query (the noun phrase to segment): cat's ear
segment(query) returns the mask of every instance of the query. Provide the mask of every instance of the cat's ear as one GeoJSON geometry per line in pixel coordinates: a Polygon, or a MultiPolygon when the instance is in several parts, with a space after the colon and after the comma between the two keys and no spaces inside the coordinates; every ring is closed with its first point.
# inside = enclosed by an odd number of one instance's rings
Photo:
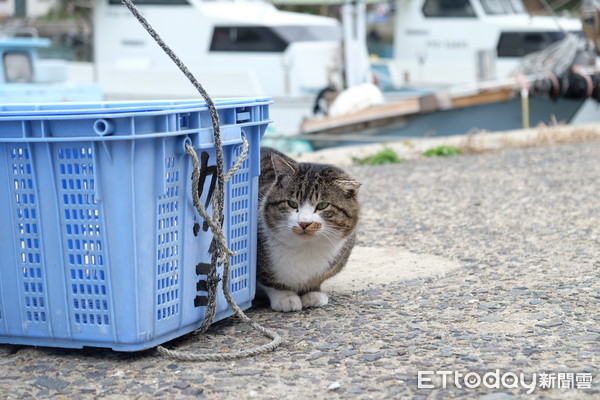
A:
{"type": "Polygon", "coordinates": [[[352,193],[357,192],[361,185],[361,183],[356,180],[352,179],[341,179],[335,181],[335,184],[342,189],[348,193],[352,193]]]}
{"type": "Polygon", "coordinates": [[[273,167],[277,176],[286,175],[293,175],[297,173],[298,167],[297,163],[289,160],[284,159],[284,158],[277,154],[273,153],[271,156],[271,159],[273,167]]]}

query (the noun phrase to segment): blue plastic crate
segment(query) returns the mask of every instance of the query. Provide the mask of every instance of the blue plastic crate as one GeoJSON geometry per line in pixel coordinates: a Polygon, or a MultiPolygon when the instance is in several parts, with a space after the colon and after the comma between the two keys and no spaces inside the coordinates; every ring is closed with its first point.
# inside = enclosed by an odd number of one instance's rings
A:
{"type": "MultiPolygon", "coordinates": [[[[185,151],[185,142],[193,144],[202,163],[201,203],[209,204],[215,178],[216,162],[211,119],[206,104],[198,101],[158,102],[154,101],[22,105],[0,106],[0,343],[79,348],[84,346],[107,347],[121,351],[135,351],[152,347],[196,329],[204,320],[206,295],[206,264],[210,263],[209,249],[213,236],[194,208],[191,193],[192,162],[185,151]]],[[[250,152],[243,166],[226,186],[224,227],[230,246],[236,253],[232,258],[229,289],[241,309],[249,308],[255,293],[257,204],[260,140],[269,122],[269,98],[216,100],[227,169],[234,163],[241,150],[242,135],[249,141],[250,152]]],[[[215,321],[232,314],[220,288],[215,321]]]]}

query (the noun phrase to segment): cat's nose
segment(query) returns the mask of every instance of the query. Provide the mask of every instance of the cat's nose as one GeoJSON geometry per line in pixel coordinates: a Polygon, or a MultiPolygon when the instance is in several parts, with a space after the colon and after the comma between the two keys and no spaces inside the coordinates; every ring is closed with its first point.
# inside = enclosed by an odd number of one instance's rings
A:
{"type": "Polygon", "coordinates": [[[311,222],[298,222],[299,226],[303,229],[305,230],[308,227],[313,223],[311,222]]]}

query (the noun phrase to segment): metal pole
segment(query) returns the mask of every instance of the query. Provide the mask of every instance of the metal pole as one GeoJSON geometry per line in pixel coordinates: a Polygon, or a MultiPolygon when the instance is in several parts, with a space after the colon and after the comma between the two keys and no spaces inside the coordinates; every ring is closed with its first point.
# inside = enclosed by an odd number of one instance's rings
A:
{"type": "Polygon", "coordinates": [[[353,8],[351,0],[345,0],[341,8],[342,19],[343,37],[344,61],[345,83],[345,87],[348,88],[355,84],[356,67],[355,56],[352,51],[353,47],[354,37],[353,8]]]}
{"type": "Polygon", "coordinates": [[[529,103],[529,93],[528,89],[524,88],[521,91],[521,95],[522,117],[522,121],[523,129],[527,129],[530,128],[529,103]]]}

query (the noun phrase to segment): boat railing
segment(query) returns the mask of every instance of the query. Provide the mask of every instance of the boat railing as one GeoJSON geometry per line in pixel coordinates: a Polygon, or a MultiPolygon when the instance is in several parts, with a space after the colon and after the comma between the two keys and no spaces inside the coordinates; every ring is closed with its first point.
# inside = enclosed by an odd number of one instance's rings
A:
{"type": "Polygon", "coordinates": [[[0,31],[0,37],[28,37],[37,38],[39,37],[38,30],[34,27],[14,27],[0,31]]]}

